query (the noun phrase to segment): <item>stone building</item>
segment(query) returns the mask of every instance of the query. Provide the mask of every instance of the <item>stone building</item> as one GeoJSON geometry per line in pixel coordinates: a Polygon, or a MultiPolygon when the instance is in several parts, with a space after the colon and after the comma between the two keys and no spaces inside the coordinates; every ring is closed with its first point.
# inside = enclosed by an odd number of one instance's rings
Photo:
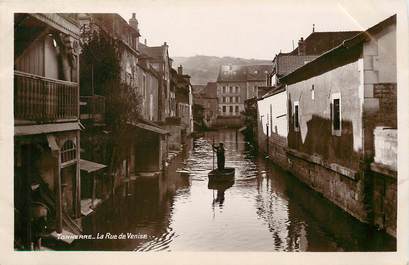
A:
{"type": "Polygon", "coordinates": [[[268,155],[270,159],[283,167],[287,167],[287,157],[286,153],[288,129],[287,100],[287,93],[284,85],[280,84],[280,78],[290,73],[300,67],[315,59],[321,54],[337,46],[344,40],[353,37],[361,32],[358,31],[326,32],[317,32],[313,31],[305,40],[301,38],[298,43],[298,47],[292,51],[287,53],[280,53],[275,56],[272,65],[272,69],[267,78],[267,86],[260,86],[258,91],[263,93],[260,95],[257,103],[258,115],[258,122],[257,139],[260,149],[268,155]]]}
{"type": "MultiPolygon", "coordinates": [[[[102,177],[93,180],[101,184],[97,190],[102,190],[100,196],[105,198],[112,193],[124,183],[128,184],[138,175],[148,172],[152,174],[161,170],[163,166],[163,162],[166,158],[167,148],[166,139],[168,132],[156,124],[159,120],[160,114],[158,110],[159,100],[159,88],[161,77],[159,72],[154,67],[153,58],[140,50],[138,22],[133,14],[128,24],[119,14],[83,14],[80,19],[84,30],[100,32],[104,32],[105,36],[116,42],[120,61],[120,81],[117,93],[123,93],[120,88],[127,87],[133,97],[140,98],[132,111],[138,111],[138,117],[127,121],[127,128],[122,136],[114,135],[107,124],[84,119],[85,128],[84,135],[87,144],[84,148],[84,157],[93,157],[93,160],[108,166],[109,177],[104,177],[104,174],[98,174],[102,177]],[[125,148],[129,151],[123,158],[119,166],[112,167],[112,156],[108,151],[114,148],[120,149],[125,148]],[[116,138],[126,139],[126,146],[112,146],[112,141],[116,138]]],[[[89,90],[90,83],[80,84],[85,106],[87,106],[86,98],[98,98],[102,101],[110,95],[97,95],[98,87],[89,90]]],[[[106,112],[104,107],[103,117],[112,116],[110,112],[106,112]]],[[[91,102],[88,109],[96,109],[91,102]]],[[[89,76],[85,79],[93,80],[93,76],[89,76]]],[[[105,67],[102,63],[100,69],[105,67]]],[[[88,108],[84,107],[84,113],[88,108]]]]}
{"type": "Polygon", "coordinates": [[[160,46],[148,46],[145,44],[139,43],[140,51],[148,56],[149,56],[151,65],[159,74],[159,89],[158,104],[159,110],[158,114],[159,116],[158,121],[165,122],[167,117],[175,117],[175,94],[171,92],[170,80],[171,62],[171,58],[169,57],[168,46],[166,42],[160,46]]]}
{"type": "Polygon", "coordinates": [[[396,97],[397,68],[396,63],[396,15],[388,18],[365,31],[343,42],[336,47],[292,72],[280,78],[280,82],[286,85],[288,108],[288,169],[301,180],[359,220],[376,225],[392,235],[396,235],[396,138],[397,120],[396,97]]]}
{"type": "Polygon", "coordinates": [[[250,65],[246,66],[242,65],[222,65],[220,68],[217,80],[217,94],[219,109],[218,119],[215,124],[218,126],[234,126],[238,127],[243,124],[240,113],[244,110],[244,101],[250,98],[257,96],[258,87],[266,85],[267,76],[271,71],[271,65],[250,65]]]}
{"type": "Polygon", "coordinates": [[[208,82],[207,85],[194,85],[193,104],[201,107],[203,113],[200,114],[200,121],[196,121],[196,123],[201,125],[201,127],[212,128],[217,119],[219,108],[218,104],[217,91],[217,82],[208,82]]]}
{"type": "Polygon", "coordinates": [[[29,249],[38,233],[39,220],[46,216],[48,232],[66,233],[66,231],[79,234],[82,230],[76,220],[81,215],[80,208],[81,189],[80,184],[80,136],[79,113],[79,40],[80,30],[76,15],[66,14],[31,14],[15,13],[14,18],[14,36],[15,40],[14,59],[14,165],[15,248],[29,249]]]}
{"type": "Polygon", "coordinates": [[[193,103],[192,90],[192,86],[190,82],[190,76],[183,73],[183,68],[181,64],[178,68],[177,74],[175,70],[173,73],[176,78],[175,90],[176,106],[176,117],[180,118],[182,124],[184,128],[182,128],[182,136],[188,135],[192,132],[193,128],[193,122],[192,107],[193,103]]]}

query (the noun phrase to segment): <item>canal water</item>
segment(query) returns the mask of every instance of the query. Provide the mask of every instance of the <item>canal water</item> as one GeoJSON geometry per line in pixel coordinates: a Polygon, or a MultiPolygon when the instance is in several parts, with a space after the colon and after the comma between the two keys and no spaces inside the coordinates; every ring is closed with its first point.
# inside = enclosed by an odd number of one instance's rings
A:
{"type": "Polygon", "coordinates": [[[75,240],[72,249],[83,250],[168,251],[391,251],[396,249],[396,240],[384,233],[371,228],[359,222],[335,206],[290,175],[255,153],[252,145],[244,140],[242,135],[233,130],[206,133],[203,137],[193,140],[190,146],[170,164],[165,173],[161,176],[140,178],[132,182],[127,189],[117,192],[115,196],[101,205],[95,213],[83,219],[84,234],[98,235],[124,235],[131,238],[113,239],[75,240]],[[207,175],[213,167],[213,156],[211,143],[224,142],[226,150],[226,166],[236,168],[235,182],[224,185],[209,185],[207,175]]]}

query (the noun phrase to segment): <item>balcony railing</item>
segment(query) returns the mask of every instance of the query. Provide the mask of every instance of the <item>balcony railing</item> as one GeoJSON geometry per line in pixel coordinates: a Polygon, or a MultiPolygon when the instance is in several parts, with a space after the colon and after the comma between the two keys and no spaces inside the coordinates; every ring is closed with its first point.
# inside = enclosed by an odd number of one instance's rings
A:
{"type": "Polygon", "coordinates": [[[31,74],[15,71],[14,74],[14,110],[15,120],[19,120],[34,121],[39,123],[56,122],[65,120],[78,119],[79,115],[78,111],[79,109],[79,92],[77,83],[47,78],[31,74]]]}
{"type": "Polygon", "coordinates": [[[105,97],[103,96],[98,95],[94,95],[92,96],[82,96],[80,97],[81,103],[81,111],[80,109],[81,114],[80,117],[82,120],[91,119],[95,122],[102,122],[104,121],[105,113],[105,97]]]}

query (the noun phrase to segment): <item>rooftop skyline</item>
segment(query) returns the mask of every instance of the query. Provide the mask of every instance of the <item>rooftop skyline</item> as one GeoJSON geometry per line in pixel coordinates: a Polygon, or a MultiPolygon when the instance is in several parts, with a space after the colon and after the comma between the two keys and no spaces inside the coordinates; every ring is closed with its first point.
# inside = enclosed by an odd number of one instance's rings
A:
{"type": "Polygon", "coordinates": [[[297,1],[291,0],[286,2],[258,0],[253,2],[241,0],[237,1],[223,0],[217,2],[213,1],[188,1],[184,0],[172,1],[158,0],[154,1],[145,1],[136,8],[130,7],[126,9],[131,12],[118,12],[127,21],[132,17],[132,11],[136,13],[141,34],[140,42],[146,39],[149,46],[157,46],[167,42],[169,46],[170,57],[195,55],[224,56],[263,59],[273,59],[275,55],[281,51],[288,52],[297,47],[298,41],[301,37],[306,38],[313,30],[313,23],[316,32],[337,31],[365,30],[396,12],[395,1],[379,1],[369,0],[361,1],[359,5],[352,1],[297,1]]]}

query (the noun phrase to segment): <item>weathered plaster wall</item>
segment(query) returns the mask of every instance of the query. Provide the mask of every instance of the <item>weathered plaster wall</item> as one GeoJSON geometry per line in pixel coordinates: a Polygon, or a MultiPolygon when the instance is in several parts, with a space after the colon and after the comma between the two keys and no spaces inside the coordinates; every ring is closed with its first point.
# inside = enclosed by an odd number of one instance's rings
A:
{"type": "Polygon", "coordinates": [[[286,153],[288,129],[287,110],[287,95],[286,90],[282,92],[274,95],[257,102],[258,114],[258,126],[257,130],[258,134],[258,143],[259,147],[263,152],[268,153],[270,159],[285,169],[287,166],[287,160],[286,153]],[[267,123],[268,125],[268,133],[267,130],[267,123]]]}
{"type": "Polygon", "coordinates": [[[397,171],[397,129],[390,129],[383,127],[377,127],[374,131],[375,155],[374,160],[375,162],[386,166],[395,171],[397,171]]]}
{"type": "Polygon", "coordinates": [[[286,90],[282,92],[274,95],[264,99],[258,101],[257,105],[261,123],[260,126],[259,131],[265,135],[267,135],[266,126],[267,122],[269,125],[269,136],[273,133],[286,138],[288,133],[287,114],[287,97],[286,90]]]}
{"type": "Polygon", "coordinates": [[[336,163],[354,169],[358,169],[359,163],[359,155],[362,149],[362,121],[360,91],[362,81],[361,60],[358,60],[335,69],[318,76],[287,86],[288,96],[289,125],[288,142],[288,147],[311,155],[315,155],[319,156],[330,163],[336,163]],[[331,110],[331,96],[336,93],[340,93],[341,99],[341,136],[333,135],[332,131],[331,110]],[[294,130],[294,103],[299,102],[299,131],[294,130]]]}
{"type": "MultiPolygon", "coordinates": [[[[380,112],[390,111],[392,110],[381,110],[381,103],[379,98],[386,94],[380,91],[384,90],[388,90],[396,96],[397,69],[396,62],[396,25],[391,25],[381,32],[373,36],[370,41],[365,43],[363,47],[364,75],[364,95],[363,116],[364,140],[365,148],[364,146],[365,153],[368,158],[372,157],[374,153],[374,148],[373,131],[376,126],[381,126],[386,125],[387,120],[380,120],[378,116],[380,112]],[[393,87],[377,87],[377,85],[386,84],[386,83],[395,84],[395,91],[393,91],[393,87]]],[[[395,110],[396,108],[396,98],[395,100],[395,110]]],[[[393,106],[393,104],[388,105],[393,106]]]]}

